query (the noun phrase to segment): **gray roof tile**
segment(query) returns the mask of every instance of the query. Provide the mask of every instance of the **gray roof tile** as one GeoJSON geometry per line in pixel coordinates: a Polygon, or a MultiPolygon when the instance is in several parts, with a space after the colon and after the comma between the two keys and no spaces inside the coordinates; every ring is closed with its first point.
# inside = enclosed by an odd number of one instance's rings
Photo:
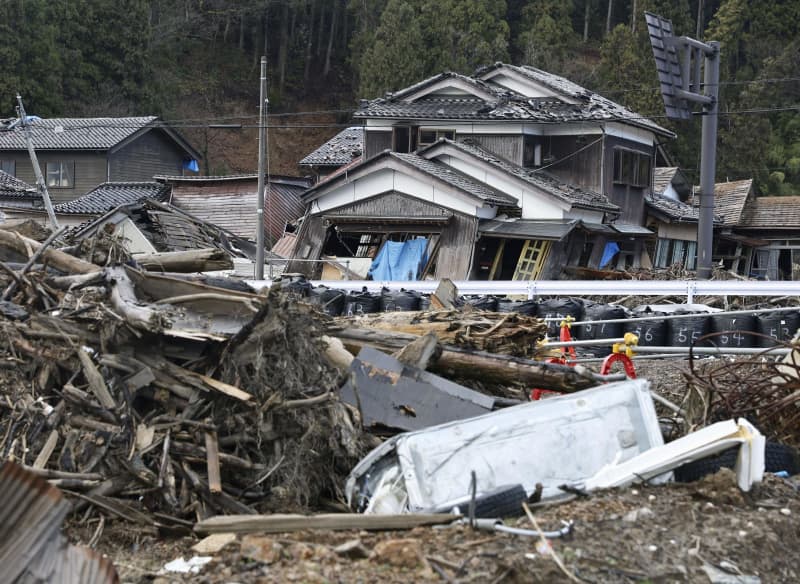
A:
{"type": "Polygon", "coordinates": [[[747,204],[740,220],[739,227],[763,230],[800,229],[800,196],[771,196],[769,197],[756,197],[747,204]]]}
{"type": "Polygon", "coordinates": [[[533,68],[499,64],[478,71],[475,79],[448,73],[432,77],[399,92],[366,102],[353,114],[356,119],[378,118],[395,119],[407,118],[420,119],[494,121],[498,120],[529,121],[544,123],[556,123],[615,120],[646,128],[662,135],[673,136],[672,132],[612,101],[561,77],[533,68]],[[505,67],[549,88],[564,97],[531,98],[478,78],[496,67],[505,67]],[[428,85],[448,77],[460,77],[492,94],[492,99],[486,100],[476,96],[454,96],[428,95],[409,102],[405,97],[428,85]]]}
{"type": "Polygon", "coordinates": [[[439,142],[452,145],[506,172],[551,195],[576,207],[607,211],[619,211],[619,207],[609,201],[605,195],[575,186],[565,182],[552,175],[541,170],[529,169],[518,165],[497,156],[481,147],[474,141],[469,139],[458,142],[454,142],[444,139],[439,142]]]}
{"type": "Polygon", "coordinates": [[[3,171],[0,171],[0,198],[7,199],[34,199],[39,197],[36,187],[28,184],[21,180],[3,171]]]}
{"type": "Polygon", "coordinates": [[[362,155],[364,144],[364,131],[362,127],[358,126],[354,126],[346,129],[340,132],[304,158],[297,164],[302,165],[327,165],[336,166],[349,163],[354,159],[362,155]]]}
{"type": "Polygon", "coordinates": [[[691,205],[656,194],[651,197],[646,197],[645,200],[647,206],[672,220],[680,222],[697,222],[699,215],[699,209],[691,205]]]}
{"type": "Polygon", "coordinates": [[[416,154],[401,153],[391,152],[391,156],[397,158],[418,169],[479,198],[493,204],[510,205],[517,206],[518,202],[516,198],[501,192],[497,191],[454,170],[445,165],[426,159],[416,154]]]}
{"type": "Polygon", "coordinates": [[[654,175],[653,192],[657,194],[663,194],[672,181],[679,168],[677,167],[656,167],[654,170],[654,175]]]}
{"type": "MultiPolygon", "coordinates": [[[[155,122],[158,118],[154,116],[140,117],[110,118],[60,118],[38,119],[31,123],[31,131],[34,147],[38,150],[106,150],[112,148],[132,135],[155,122]]],[[[25,135],[19,126],[0,132],[0,150],[17,150],[26,149],[25,135]]]]}
{"type": "Polygon", "coordinates": [[[169,186],[155,182],[118,182],[114,183],[103,183],[84,195],[72,201],[58,204],[54,206],[55,212],[61,214],[92,214],[97,215],[105,213],[121,205],[132,204],[144,199],[165,200],[170,190],[169,186]]]}

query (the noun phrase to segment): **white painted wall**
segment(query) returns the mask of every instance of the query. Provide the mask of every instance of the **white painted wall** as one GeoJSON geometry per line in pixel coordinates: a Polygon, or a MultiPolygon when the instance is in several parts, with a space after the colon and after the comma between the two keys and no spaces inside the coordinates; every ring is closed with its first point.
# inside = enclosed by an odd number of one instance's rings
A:
{"type": "Polygon", "coordinates": [[[517,199],[521,209],[522,219],[563,219],[571,206],[556,200],[551,196],[540,192],[532,186],[528,187],[522,185],[518,182],[510,179],[499,172],[494,172],[477,166],[469,161],[450,155],[442,155],[437,159],[469,176],[517,199]]]}
{"type": "Polygon", "coordinates": [[[658,237],[666,239],[674,239],[690,241],[697,241],[697,224],[666,224],[660,223],[658,226],[658,237]]]}

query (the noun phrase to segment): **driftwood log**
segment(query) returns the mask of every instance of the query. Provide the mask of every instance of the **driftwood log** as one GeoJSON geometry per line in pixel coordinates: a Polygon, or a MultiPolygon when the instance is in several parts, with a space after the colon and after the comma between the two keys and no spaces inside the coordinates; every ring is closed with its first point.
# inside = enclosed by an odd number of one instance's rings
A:
{"type": "MultiPolygon", "coordinates": [[[[597,377],[583,368],[540,362],[529,359],[463,348],[445,344],[438,359],[428,364],[428,369],[433,372],[450,378],[475,379],[487,383],[510,385],[522,384],[528,387],[567,392],[572,392],[596,386],[598,382],[597,377]]],[[[371,346],[388,353],[392,353],[401,349],[419,337],[411,334],[372,329],[345,328],[337,330],[329,330],[327,334],[341,340],[345,347],[355,354],[364,346],[371,346]]]]}
{"type": "Polygon", "coordinates": [[[137,255],[133,258],[139,266],[149,271],[177,272],[182,273],[233,269],[233,262],[229,254],[220,249],[200,249],[174,252],[162,252],[137,255]]]}

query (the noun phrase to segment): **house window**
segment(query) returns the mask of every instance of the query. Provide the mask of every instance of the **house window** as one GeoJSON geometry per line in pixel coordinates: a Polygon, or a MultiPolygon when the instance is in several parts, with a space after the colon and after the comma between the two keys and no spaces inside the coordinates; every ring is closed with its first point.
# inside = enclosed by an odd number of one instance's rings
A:
{"type": "Polygon", "coordinates": [[[48,187],[59,188],[72,188],[74,185],[74,162],[57,161],[59,162],[47,162],[46,167],[46,179],[48,187]]]}
{"type": "Polygon", "coordinates": [[[420,147],[432,144],[442,138],[445,138],[449,140],[455,140],[455,130],[441,130],[427,129],[419,128],[419,135],[418,144],[420,147]]]}
{"type": "Polygon", "coordinates": [[[651,166],[651,155],[649,154],[621,148],[614,148],[614,154],[613,165],[614,169],[613,176],[613,182],[616,184],[623,184],[641,188],[645,188],[650,186],[651,166]]]}
{"type": "Polygon", "coordinates": [[[397,126],[393,128],[393,151],[401,153],[407,153],[414,152],[417,147],[417,135],[416,128],[405,126],[397,126]]]}
{"type": "Polygon", "coordinates": [[[0,170],[12,176],[16,176],[15,167],[15,160],[0,160],[0,170]]]}
{"type": "Polygon", "coordinates": [[[687,240],[665,239],[659,238],[657,245],[655,259],[655,267],[660,268],[665,268],[678,263],[688,270],[694,270],[696,266],[696,242],[687,240]]]}

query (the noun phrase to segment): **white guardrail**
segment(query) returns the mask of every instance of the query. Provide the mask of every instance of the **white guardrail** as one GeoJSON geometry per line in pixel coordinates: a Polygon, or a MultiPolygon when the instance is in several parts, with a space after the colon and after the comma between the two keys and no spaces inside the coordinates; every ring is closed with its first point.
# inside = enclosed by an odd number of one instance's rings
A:
{"type": "MultiPolygon", "coordinates": [[[[653,296],[686,296],[688,303],[692,303],[695,296],[800,296],[800,281],[684,280],[554,280],[512,281],[469,281],[453,281],[460,295],[522,295],[530,299],[540,296],[599,296],[622,295],[653,296]]],[[[438,288],[439,281],[428,280],[418,281],[330,280],[312,280],[311,284],[349,291],[360,291],[365,287],[371,292],[378,292],[384,288],[395,290],[405,289],[430,294],[438,288]]],[[[257,289],[271,286],[274,282],[267,280],[248,280],[248,284],[257,289]]]]}

